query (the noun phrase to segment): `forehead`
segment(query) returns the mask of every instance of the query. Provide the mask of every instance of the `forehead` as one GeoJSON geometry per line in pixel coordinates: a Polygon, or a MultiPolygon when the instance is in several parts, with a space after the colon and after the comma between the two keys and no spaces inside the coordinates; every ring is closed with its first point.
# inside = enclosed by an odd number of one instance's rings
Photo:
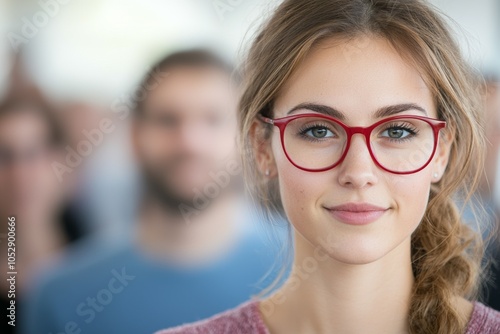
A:
{"type": "Polygon", "coordinates": [[[372,115],[377,109],[395,104],[414,103],[420,105],[426,109],[430,117],[436,117],[434,99],[429,89],[426,85],[419,70],[407,62],[386,39],[373,36],[371,37],[362,37],[349,40],[327,40],[315,46],[285,84],[275,102],[275,117],[284,116],[288,110],[301,103],[307,102],[323,104],[341,111],[346,115],[346,120],[353,120],[359,124],[360,118],[367,121],[373,118],[372,115]]]}
{"type": "Polygon", "coordinates": [[[15,147],[20,147],[32,144],[38,144],[48,139],[49,133],[49,126],[47,121],[42,118],[42,116],[28,110],[20,110],[16,112],[11,112],[1,116],[0,119],[0,144],[15,147]]]}
{"type": "Polygon", "coordinates": [[[197,101],[224,101],[232,97],[234,93],[234,86],[231,80],[230,74],[222,70],[212,66],[175,66],[168,70],[152,84],[146,100],[146,105],[167,103],[172,104],[179,103],[177,104],[188,105],[197,101]]]}

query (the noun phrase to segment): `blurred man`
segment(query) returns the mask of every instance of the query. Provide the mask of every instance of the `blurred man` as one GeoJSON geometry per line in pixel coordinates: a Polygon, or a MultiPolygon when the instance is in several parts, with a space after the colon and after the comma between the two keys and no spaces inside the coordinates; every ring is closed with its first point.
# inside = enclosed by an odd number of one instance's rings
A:
{"type": "Polygon", "coordinates": [[[5,312],[9,308],[6,315],[16,315],[19,309],[19,297],[23,295],[28,286],[28,279],[33,276],[37,269],[55,256],[68,242],[68,234],[62,229],[60,216],[64,193],[63,185],[58,182],[51,168],[51,162],[62,153],[62,132],[52,112],[41,103],[17,99],[13,99],[0,104],[0,246],[1,253],[0,262],[3,269],[0,287],[2,302],[2,333],[9,333],[17,327],[17,318],[13,317],[9,318],[10,326],[6,320],[5,312]],[[6,274],[8,272],[18,272],[14,275],[6,274]]]}
{"type": "MultiPolygon", "coordinates": [[[[258,223],[241,197],[240,168],[236,143],[237,126],[236,111],[237,101],[231,66],[212,54],[204,51],[196,50],[170,55],[158,63],[146,76],[135,96],[136,103],[132,124],[132,140],[144,186],[137,216],[137,223],[129,239],[118,247],[96,243],[88,245],[68,258],[64,265],[50,273],[31,298],[27,312],[25,332],[30,334],[41,333],[151,333],[159,329],[204,318],[237,305],[259,291],[258,282],[272,266],[274,259],[273,251],[261,236],[258,223]]],[[[127,107],[118,109],[127,117],[127,107]]]]}

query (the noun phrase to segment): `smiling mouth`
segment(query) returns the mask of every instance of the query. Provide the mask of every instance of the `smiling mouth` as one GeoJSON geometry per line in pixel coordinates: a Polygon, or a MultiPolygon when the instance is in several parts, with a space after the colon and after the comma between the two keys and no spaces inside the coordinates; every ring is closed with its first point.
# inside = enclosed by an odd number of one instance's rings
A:
{"type": "Polygon", "coordinates": [[[349,203],[333,207],[324,207],[334,219],[342,223],[353,225],[365,225],[374,222],[384,215],[389,209],[365,203],[349,203]]]}

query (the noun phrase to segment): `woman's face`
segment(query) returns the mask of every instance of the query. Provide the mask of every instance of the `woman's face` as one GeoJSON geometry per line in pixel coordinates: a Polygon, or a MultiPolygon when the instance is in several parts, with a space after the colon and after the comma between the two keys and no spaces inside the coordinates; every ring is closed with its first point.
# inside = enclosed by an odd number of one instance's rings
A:
{"type": "MultiPolygon", "coordinates": [[[[342,163],[333,169],[322,172],[308,172],[297,168],[289,162],[281,146],[279,130],[275,127],[270,148],[272,174],[279,178],[280,192],[286,214],[298,233],[314,247],[319,247],[339,262],[356,264],[369,263],[381,258],[404,243],[409,244],[411,234],[421,221],[427,205],[431,183],[439,181],[446,166],[449,149],[442,138],[432,161],[426,168],[414,174],[402,175],[393,174],[379,168],[370,156],[364,136],[354,134],[348,153],[342,163]]],[[[376,111],[385,107],[403,104],[415,104],[425,109],[426,113],[415,109],[406,110],[395,114],[437,117],[435,101],[417,69],[409,65],[386,40],[374,37],[334,43],[330,41],[320,44],[311,52],[282,89],[274,104],[274,118],[286,117],[289,110],[300,104],[311,103],[331,107],[345,115],[343,122],[349,126],[368,126],[384,118],[375,116],[376,111]]],[[[312,113],[316,111],[300,109],[289,114],[312,113]]]]}

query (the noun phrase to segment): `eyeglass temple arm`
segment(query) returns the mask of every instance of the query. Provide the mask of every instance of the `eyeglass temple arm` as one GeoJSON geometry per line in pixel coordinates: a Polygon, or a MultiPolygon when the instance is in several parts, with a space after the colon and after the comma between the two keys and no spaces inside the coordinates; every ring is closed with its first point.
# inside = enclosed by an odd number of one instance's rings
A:
{"type": "Polygon", "coordinates": [[[258,119],[265,123],[267,123],[273,125],[274,125],[274,120],[270,118],[266,117],[259,113],[260,114],[257,114],[258,119]]]}

